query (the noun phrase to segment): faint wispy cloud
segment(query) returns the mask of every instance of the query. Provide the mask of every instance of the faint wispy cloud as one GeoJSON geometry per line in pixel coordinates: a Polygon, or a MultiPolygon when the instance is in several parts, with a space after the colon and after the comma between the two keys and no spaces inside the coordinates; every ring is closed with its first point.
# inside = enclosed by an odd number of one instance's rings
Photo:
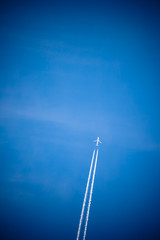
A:
{"type": "MultiPolygon", "coordinates": [[[[72,111],[61,108],[55,109],[50,109],[45,110],[45,108],[32,107],[24,109],[13,107],[10,106],[11,110],[9,112],[9,107],[3,112],[2,110],[1,119],[10,118],[14,119],[18,118],[33,121],[42,121],[47,123],[49,122],[59,128],[67,129],[72,132],[87,134],[96,136],[101,135],[105,140],[106,144],[114,144],[123,147],[127,147],[135,149],[144,150],[159,150],[160,148],[159,143],[153,142],[148,135],[144,128],[143,123],[139,119],[135,119],[129,122],[126,117],[119,117],[113,114],[108,115],[104,114],[103,115],[99,114],[98,119],[91,110],[90,112],[84,111],[82,117],[72,111]]],[[[52,139],[39,136],[33,136],[38,141],[56,141],[52,139]]],[[[61,143],[64,141],[61,139],[61,143]]]]}

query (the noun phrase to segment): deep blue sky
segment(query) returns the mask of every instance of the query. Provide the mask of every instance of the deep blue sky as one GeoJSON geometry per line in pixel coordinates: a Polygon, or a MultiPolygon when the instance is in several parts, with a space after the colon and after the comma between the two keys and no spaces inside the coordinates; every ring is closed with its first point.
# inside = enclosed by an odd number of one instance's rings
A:
{"type": "Polygon", "coordinates": [[[1,178],[0,191],[0,238],[6,240],[26,240],[31,239],[48,240],[75,239],[77,231],[84,193],[94,144],[92,141],[99,136],[103,143],[100,149],[91,208],[87,234],[87,239],[98,240],[122,240],[160,239],[160,107],[160,8],[156,1],[146,2],[126,1],[91,1],[19,1],[1,1],[0,28],[1,49],[0,94],[0,173],[1,178]]]}

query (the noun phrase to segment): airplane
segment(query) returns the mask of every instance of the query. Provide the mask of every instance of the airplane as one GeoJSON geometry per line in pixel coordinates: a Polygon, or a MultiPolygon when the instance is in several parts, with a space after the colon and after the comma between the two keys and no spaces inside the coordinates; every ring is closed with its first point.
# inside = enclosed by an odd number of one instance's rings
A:
{"type": "Polygon", "coordinates": [[[101,144],[103,143],[99,140],[99,136],[96,141],[95,139],[93,142],[96,142],[96,146],[99,146],[98,143],[102,143],[101,144]]]}

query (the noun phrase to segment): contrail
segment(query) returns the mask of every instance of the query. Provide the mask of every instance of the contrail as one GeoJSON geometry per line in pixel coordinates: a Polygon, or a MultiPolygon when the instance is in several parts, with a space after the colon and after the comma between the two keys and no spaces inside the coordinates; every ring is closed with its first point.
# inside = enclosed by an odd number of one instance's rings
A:
{"type": "Polygon", "coordinates": [[[97,148],[96,158],[94,168],[92,180],[91,186],[89,199],[87,212],[85,226],[83,238],[83,240],[85,240],[86,236],[87,226],[88,224],[89,214],[91,202],[93,190],[94,181],[96,169],[97,162],[98,156],[98,150],[97,148]]]}
{"type": "Polygon", "coordinates": [[[93,163],[95,153],[95,149],[94,148],[92,159],[90,168],[88,177],[88,181],[87,182],[85,194],[83,202],[81,214],[79,224],[77,235],[77,238],[75,239],[79,240],[79,237],[82,223],[84,211],[85,206],[86,202],[87,195],[88,193],[88,189],[91,175],[93,163]]]}

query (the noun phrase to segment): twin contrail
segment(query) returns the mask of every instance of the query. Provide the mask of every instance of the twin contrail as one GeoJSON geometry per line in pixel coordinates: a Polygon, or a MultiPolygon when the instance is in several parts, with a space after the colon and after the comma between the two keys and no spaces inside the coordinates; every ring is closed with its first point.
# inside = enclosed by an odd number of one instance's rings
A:
{"type": "MultiPolygon", "coordinates": [[[[81,214],[79,224],[77,235],[77,236],[76,240],[79,240],[81,228],[82,223],[83,219],[84,211],[86,203],[86,202],[88,191],[90,181],[92,170],[94,159],[95,153],[95,149],[94,149],[92,157],[92,159],[89,172],[86,188],[85,194],[83,202],[81,214]]],[[[85,240],[86,236],[88,222],[90,209],[92,197],[94,183],[96,168],[97,164],[98,154],[99,149],[97,148],[96,156],[94,166],[92,180],[91,185],[89,198],[87,211],[85,223],[83,238],[83,240],[85,240]]],[[[101,143],[99,140],[99,136],[96,141],[96,147],[98,147],[98,143],[100,142],[101,143]]]]}
{"type": "Polygon", "coordinates": [[[83,238],[83,240],[85,240],[87,228],[89,216],[90,209],[92,197],[93,189],[94,182],[96,169],[97,162],[98,156],[98,150],[97,148],[96,158],[94,168],[93,176],[91,186],[89,199],[87,212],[85,226],[83,238]]]}
{"type": "Polygon", "coordinates": [[[77,236],[77,240],[79,240],[79,238],[81,227],[82,222],[83,218],[84,210],[86,202],[87,194],[88,194],[88,190],[90,179],[91,174],[92,170],[93,163],[95,152],[95,151],[94,149],[91,163],[89,174],[88,177],[88,181],[87,182],[85,194],[82,208],[80,219],[78,230],[77,236]]]}

